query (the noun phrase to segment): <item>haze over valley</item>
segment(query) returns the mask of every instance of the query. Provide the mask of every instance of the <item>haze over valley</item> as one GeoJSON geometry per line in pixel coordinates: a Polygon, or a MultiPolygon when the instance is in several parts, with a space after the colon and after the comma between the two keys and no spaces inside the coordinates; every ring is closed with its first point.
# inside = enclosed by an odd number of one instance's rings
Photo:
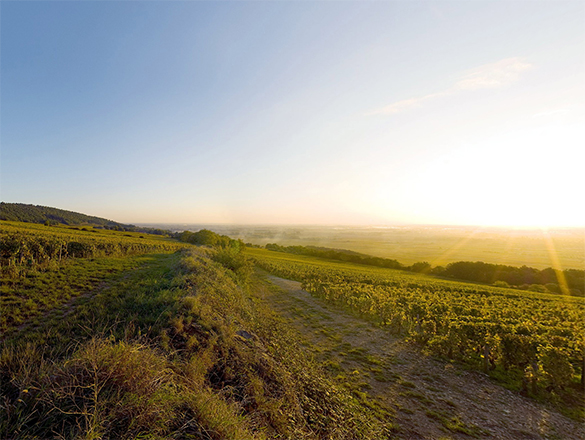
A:
{"type": "Polygon", "coordinates": [[[435,266],[457,261],[484,261],[496,264],[519,266],[526,265],[540,268],[551,267],[585,269],[585,228],[560,228],[551,230],[492,227],[448,226],[435,225],[369,226],[281,225],[159,224],[145,224],[140,225],[178,231],[207,229],[257,245],[264,246],[270,242],[288,246],[306,245],[350,250],[380,257],[396,259],[408,265],[423,260],[435,266]]]}

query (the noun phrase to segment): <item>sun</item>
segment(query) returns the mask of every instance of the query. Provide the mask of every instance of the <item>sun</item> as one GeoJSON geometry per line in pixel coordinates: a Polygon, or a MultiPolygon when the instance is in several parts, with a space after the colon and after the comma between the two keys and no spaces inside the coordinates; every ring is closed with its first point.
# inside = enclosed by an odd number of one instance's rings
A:
{"type": "Polygon", "coordinates": [[[403,201],[420,212],[426,213],[429,223],[458,224],[534,228],[569,227],[585,227],[585,205],[579,201],[578,194],[582,185],[582,165],[585,161],[585,150],[574,145],[578,133],[536,130],[515,132],[506,136],[495,137],[476,144],[468,144],[452,150],[447,154],[422,163],[412,174],[412,178],[405,185],[409,192],[403,201]]]}

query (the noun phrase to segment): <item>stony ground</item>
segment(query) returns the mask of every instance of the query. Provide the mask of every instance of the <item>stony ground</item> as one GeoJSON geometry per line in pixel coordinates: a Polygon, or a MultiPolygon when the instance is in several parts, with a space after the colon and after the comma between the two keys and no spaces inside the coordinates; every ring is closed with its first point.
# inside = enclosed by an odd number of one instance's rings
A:
{"type": "Polygon", "coordinates": [[[272,287],[261,290],[261,297],[298,329],[305,339],[304,345],[335,374],[342,380],[349,377],[358,388],[357,392],[363,392],[390,410],[399,429],[396,437],[403,439],[461,439],[480,438],[503,439],[568,439],[585,439],[584,426],[540,404],[503,388],[481,373],[462,370],[456,366],[427,357],[401,339],[365,321],[350,315],[313,297],[300,287],[300,283],[268,275],[263,275],[272,287]]]}

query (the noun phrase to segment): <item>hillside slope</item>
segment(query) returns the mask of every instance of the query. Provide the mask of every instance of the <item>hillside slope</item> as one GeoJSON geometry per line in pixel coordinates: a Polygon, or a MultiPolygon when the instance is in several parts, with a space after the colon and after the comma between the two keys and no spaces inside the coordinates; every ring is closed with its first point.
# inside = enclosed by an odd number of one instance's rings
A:
{"type": "Polygon", "coordinates": [[[92,226],[96,228],[108,229],[131,232],[140,232],[159,235],[172,236],[172,232],[167,230],[155,228],[141,227],[130,224],[124,224],[103,218],[51,207],[28,204],[0,202],[0,220],[16,222],[21,222],[51,225],[56,225],[61,224],[71,226],[92,226]]]}
{"type": "Polygon", "coordinates": [[[33,204],[10,203],[0,202],[0,220],[25,222],[32,223],[38,223],[53,222],[68,225],[86,225],[99,226],[111,228],[116,227],[127,227],[132,225],[126,225],[106,219],[51,207],[32,205],[33,204]]]}

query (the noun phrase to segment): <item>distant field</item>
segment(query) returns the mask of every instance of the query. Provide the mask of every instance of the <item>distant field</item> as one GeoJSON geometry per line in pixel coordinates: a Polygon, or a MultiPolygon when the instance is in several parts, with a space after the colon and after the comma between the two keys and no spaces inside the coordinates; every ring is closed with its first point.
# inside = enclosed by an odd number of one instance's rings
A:
{"type": "Polygon", "coordinates": [[[257,245],[276,243],[280,245],[311,245],[351,250],[375,256],[395,259],[407,265],[426,260],[434,266],[456,261],[483,261],[489,263],[517,266],[524,265],[541,269],[548,267],[567,269],[585,269],[585,229],[568,229],[549,231],[548,239],[541,231],[529,230],[525,231],[490,228],[452,227],[420,227],[416,226],[384,228],[368,227],[283,226],[238,226],[216,225],[155,225],[178,230],[197,230],[204,227],[257,245]]]}

